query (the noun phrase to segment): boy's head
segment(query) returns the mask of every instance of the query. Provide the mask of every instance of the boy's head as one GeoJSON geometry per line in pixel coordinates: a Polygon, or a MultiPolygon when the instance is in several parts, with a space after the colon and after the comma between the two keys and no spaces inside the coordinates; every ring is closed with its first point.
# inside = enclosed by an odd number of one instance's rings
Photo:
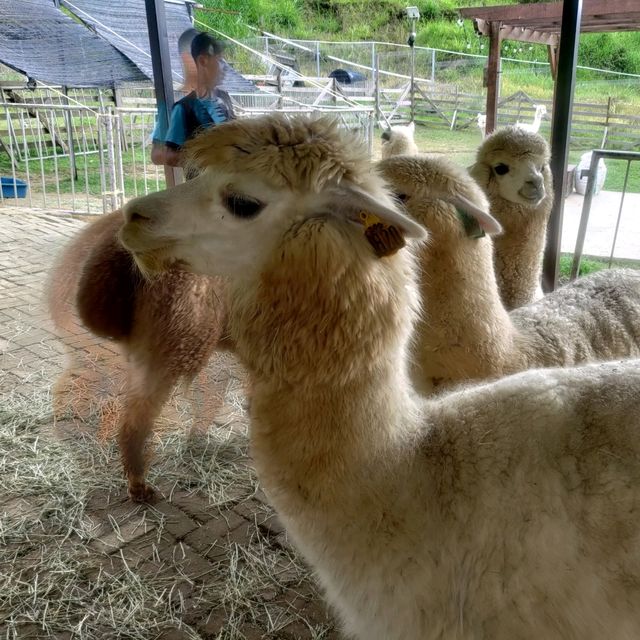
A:
{"type": "Polygon", "coordinates": [[[222,81],[223,73],[221,62],[224,46],[222,42],[216,39],[209,34],[203,32],[197,34],[191,42],[191,54],[195,62],[199,74],[201,74],[211,88],[214,88],[222,81]]]}
{"type": "Polygon", "coordinates": [[[190,28],[182,33],[178,40],[178,51],[182,62],[183,72],[183,89],[189,91],[195,88],[197,81],[197,72],[195,63],[191,53],[191,44],[194,38],[199,33],[196,29],[190,28]]]}

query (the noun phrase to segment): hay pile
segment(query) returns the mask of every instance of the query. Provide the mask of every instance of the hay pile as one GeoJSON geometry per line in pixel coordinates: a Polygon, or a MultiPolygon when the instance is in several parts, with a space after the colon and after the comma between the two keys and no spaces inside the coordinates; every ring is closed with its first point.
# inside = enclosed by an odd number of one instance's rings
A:
{"type": "Polygon", "coordinates": [[[272,511],[254,496],[260,492],[247,459],[247,435],[240,426],[242,398],[232,398],[231,416],[225,423],[188,437],[182,429],[166,432],[156,439],[156,449],[148,480],[169,500],[178,495],[205,496],[211,512],[220,517],[245,504],[248,536],[235,542],[232,535],[215,556],[194,552],[171,527],[165,503],[149,507],[132,505],[126,498],[126,487],[114,441],[99,441],[97,424],[54,424],[49,393],[43,385],[29,399],[11,393],[0,399],[0,637],[9,638],[149,639],[154,638],[334,638],[328,620],[307,619],[304,607],[319,600],[305,567],[284,541],[282,532],[257,525],[270,520],[272,511]]]}

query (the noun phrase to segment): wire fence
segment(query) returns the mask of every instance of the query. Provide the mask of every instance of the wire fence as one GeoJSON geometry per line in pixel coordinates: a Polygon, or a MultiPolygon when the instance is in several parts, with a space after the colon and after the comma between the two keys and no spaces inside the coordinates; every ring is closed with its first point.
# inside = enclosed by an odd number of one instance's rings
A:
{"type": "MultiPolygon", "coordinates": [[[[340,42],[287,39],[269,34],[243,40],[242,44],[265,55],[262,60],[232,44],[230,46],[235,66],[243,73],[272,73],[268,59],[287,58],[304,76],[325,77],[338,68],[344,67],[363,74],[372,88],[376,69],[376,59],[380,61],[378,69],[381,84],[393,83],[393,78],[406,80],[410,79],[413,58],[414,75],[417,80],[443,84],[460,83],[470,93],[482,93],[484,69],[487,63],[487,56],[482,53],[464,53],[434,48],[416,46],[412,48],[404,44],[384,42],[340,42]]],[[[625,101],[634,90],[637,96],[640,88],[640,75],[577,66],[576,94],[578,99],[594,95],[593,89],[597,87],[603,103],[610,98],[625,101]]],[[[537,97],[552,99],[553,84],[548,63],[503,56],[501,60],[501,83],[506,93],[527,89],[526,84],[535,82],[537,89],[544,94],[537,97]]],[[[512,55],[518,55],[521,47],[513,46],[512,55]]]]}
{"type": "Polygon", "coordinates": [[[0,193],[0,203],[90,213],[97,213],[113,209],[120,205],[126,197],[159,189],[164,186],[164,172],[149,163],[147,146],[155,120],[155,109],[133,109],[120,113],[110,108],[94,109],[86,106],[55,104],[0,102],[0,112],[3,116],[0,122],[0,169],[2,173],[2,189],[0,193]]]}

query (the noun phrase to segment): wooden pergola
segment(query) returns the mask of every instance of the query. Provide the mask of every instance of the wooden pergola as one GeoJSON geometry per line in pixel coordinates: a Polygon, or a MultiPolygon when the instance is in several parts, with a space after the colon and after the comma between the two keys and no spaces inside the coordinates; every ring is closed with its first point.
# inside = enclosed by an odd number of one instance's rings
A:
{"type": "Polygon", "coordinates": [[[472,19],[477,33],[490,38],[487,76],[486,130],[489,134],[495,128],[499,95],[500,59],[500,46],[503,39],[547,45],[552,76],[556,80],[552,124],[552,169],[556,191],[553,210],[548,229],[543,283],[547,291],[553,290],[557,283],[564,198],[561,193],[567,164],[572,106],[579,33],[627,31],[640,30],[640,0],[565,0],[565,2],[547,2],[530,4],[459,9],[462,17],[472,19]]]}

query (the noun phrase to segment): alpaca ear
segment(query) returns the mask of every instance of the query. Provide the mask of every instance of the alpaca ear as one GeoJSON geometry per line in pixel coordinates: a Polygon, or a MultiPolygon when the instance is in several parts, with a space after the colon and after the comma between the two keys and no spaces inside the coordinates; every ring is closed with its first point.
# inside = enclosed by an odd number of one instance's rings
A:
{"type": "Polygon", "coordinates": [[[380,257],[393,254],[404,246],[407,238],[423,239],[427,237],[427,233],[424,227],[402,213],[392,205],[373,197],[362,189],[354,185],[341,185],[332,190],[324,204],[326,210],[361,226],[365,237],[373,247],[376,253],[380,257]]]}
{"type": "MultiPolygon", "coordinates": [[[[481,231],[491,236],[500,234],[503,230],[499,222],[487,211],[480,207],[475,203],[460,194],[456,194],[447,200],[455,206],[458,211],[463,217],[467,216],[473,219],[481,231]]],[[[473,228],[470,234],[473,235],[473,228]]]]}
{"type": "Polygon", "coordinates": [[[411,134],[412,136],[415,132],[415,122],[413,121],[411,121],[407,127],[408,130],[411,134]]]}

